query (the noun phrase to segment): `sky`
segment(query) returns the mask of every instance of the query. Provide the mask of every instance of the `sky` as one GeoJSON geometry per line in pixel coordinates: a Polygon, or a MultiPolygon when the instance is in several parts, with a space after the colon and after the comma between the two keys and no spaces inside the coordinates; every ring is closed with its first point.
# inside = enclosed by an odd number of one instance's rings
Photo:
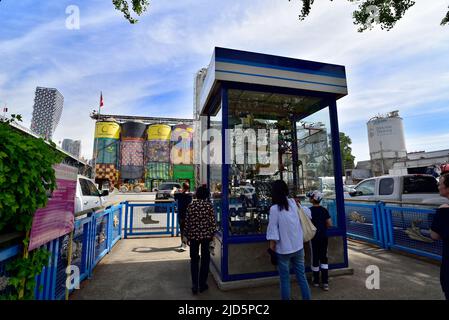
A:
{"type": "Polygon", "coordinates": [[[407,152],[449,149],[449,28],[438,25],[447,11],[447,0],[418,1],[390,32],[377,27],[370,32],[358,33],[351,14],[358,7],[347,1],[315,1],[311,14],[305,21],[298,21],[301,1],[273,0],[193,0],[151,1],[149,9],[136,25],[129,24],[113,6],[110,0],[55,1],[15,0],[0,0],[0,106],[7,104],[10,113],[20,113],[24,119],[23,125],[30,127],[36,86],[57,88],[64,95],[64,110],[53,139],[57,143],[65,138],[82,140],[82,156],[92,159],[94,122],[89,116],[93,109],[98,110],[100,91],[105,99],[101,113],[191,118],[193,106],[193,86],[195,73],[209,63],[215,46],[342,65],[346,67],[349,94],[337,102],[340,131],[345,132],[352,140],[352,149],[357,161],[369,159],[368,141],[366,122],[374,116],[397,110],[404,121],[407,152]],[[65,12],[70,5],[79,8],[80,29],[68,29],[65,22],[73,11],[65,12]]]}

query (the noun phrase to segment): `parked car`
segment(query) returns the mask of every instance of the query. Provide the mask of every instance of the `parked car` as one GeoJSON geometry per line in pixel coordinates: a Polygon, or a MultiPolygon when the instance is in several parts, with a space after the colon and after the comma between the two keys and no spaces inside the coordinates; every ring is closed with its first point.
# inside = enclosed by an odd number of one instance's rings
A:
{"type": "Polygon", "coordinates": [[[350,192],[351,198],[376,201],[395,201],[408,202],[439,205],[448,202],[447,198],[441,197],[438,190],[438,183],[435,177],[428,175],[408,174],[406,175],[388,175],[371,178],[363,180],[354,187],[354,191],[350,192]]]}
{"type": "Polygon", "coordinates": [[[78,175],[77,178],[76,194],[75,199],[75,214],[85,210],[97,208],[102,206],[106,203],[105,197],[109,195],[109,190],[104,190],[100,192],[94,182],[90,179],[82,175],[78,175]]]}
{"type": "Polygon", "coordinates": [[[343,188],[344,192],[344,196],[345,200],[347,198],[351,198],[351,193],[355,192],[356,190],[354,189],[355,185],[344,185],[343,188]]]}
{"type": "Polygon", "coordinates": [[[161,200],[173,198],[173,196],[172,192],[174,188],[179,189],[181,189],[181,184],[177,182],[162,182],[156,190],[156,198],[157,200],[161,200]]]}

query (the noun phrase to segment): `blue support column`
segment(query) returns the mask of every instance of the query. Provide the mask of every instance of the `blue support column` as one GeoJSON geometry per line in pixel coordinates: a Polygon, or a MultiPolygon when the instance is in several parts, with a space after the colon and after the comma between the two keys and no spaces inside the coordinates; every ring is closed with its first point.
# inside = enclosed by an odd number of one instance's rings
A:
{"type": "MultiPolygon", "coordinates": [[[[206,151],[207,157],[208,158],[203,160],[207,160],[206,167],[207,181],[207,187],[210,191],[210,155],[209,140],[209,136],[207,138],[206,151]]],[[[207,119],[207,131],[209,132],[210,127],[210,114],[208,114],[207,119]]],[[[209,134],[208,132],[208,136],[209,134]]]]}
{"type": "Polygon", "coordinates": [[[344,202],[344,194],[342,180],[342,163],[340,146],[337,107],[336,100],[332,98],[329,102],[329,112],[331,127],[332,143],[335,185],[336,204],[337,214],[338,227],[342,232],[343,241],[344,249],[344,257],[345,265],[347,268],[348,264],[347,240],[346,233],[346,224],[344,202]]]}
{"type": "Polygon", "coordinates": [[[107,238],[108,236],[107,243],[107,252],[109,253],[111,249],[112,245],[113,229],[113,223],[114,211],[115,207],[114,206],[109,209],[108,217],[108,221],[107,238]]]}
{"type": "Polygon", "coordinates": [[[228,261],[229,257],[228,252],[229,224],[228,212],[229,210],[229,162],[228,160],[230,149],[228,149],[228,142],[226,138],[226,131],[228,128],[228,88],[224,85],[221,90],[222,114],[222,216],[221,223],[222,221],[223,239],[223,252],[221,270],[221,277],[224,282],[228,279],[228,261]]]}
{"type": "Polygon", "coordinates": [[[134,209],[134,205],[131,204],[130,207],[130,220],[129,225],[130,223],[129,228],[129,234],[132,234],[133,232],[133,223],[134,209]]]}
{"type": "Polygon", "coordinates": [[[92,276],[92,271],[94,267],[95,255],[95,246],[96,226],[96,219],[95,214],[92,214],[91,218],[89,236],[89,269],[88,274],[89,280],[92,276]]]}
{"type": "Polygon", "coordinates": [[[89,251],[88,247],[89,241],[89,222],[80,225],[80,229],[81,227],[83,231],[82,253],[81,268],[81,274],[85,274],[88,273],[88,269],[89,251]]]}
{"type": "Polygon", "coordinates": [[[123,213],[123,207],[124,203],[122,203],[124,202],[120,203],[120,207],[119,220],[119,239],[123,238],[122,237],[122,229],[123,213]]]}
{"type": "Polygon", "coordinates": [[[167,205],[166,208],[166,212],[167,218],[166,216],[167,221],[166,226],[166,232],[168,233],[172,232],[170,231],[171,221],[171,209],[169,205],[167,205]]]}
{"type": "Polygon", "coordinates": [[[127,239],[128,231],[128,217],[129,203],[127,200],[125,203],[125,224],[124,239],[127,239]]]}

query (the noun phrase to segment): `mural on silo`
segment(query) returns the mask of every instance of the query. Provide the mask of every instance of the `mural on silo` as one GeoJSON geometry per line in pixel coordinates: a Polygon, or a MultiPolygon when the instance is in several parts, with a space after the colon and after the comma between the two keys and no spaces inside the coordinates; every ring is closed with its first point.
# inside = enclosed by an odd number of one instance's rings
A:
{"type": "Polygon", "coordinates": [[[98,180],[109,180],[113,186],[118,182],[119,175],[118,166],[118,154],[120,142],[120,125],[113,119],[109,119],[109,121],[101,121],[97,122],[95,128],[94,151],[96,178],[98,180]]]}
{"type": "Polygon", "coordinates": [[[124,122],[122,126],[122,136],[120,152],[121,154],[120,160],[121,160],[120,167],[121,179],[125,180],[132,179],[141,179],[144,173],[144,138],[146,126],[144,123],[135,121],[124,122]]]}
{"type": "Polygon", "coordinates": [[[190,125],[180,124],[173,126],[165,124],[153,124],[147,125],[139,121],[128,121],[120,124],[114,121],[97,121],[95,133],[96,163],[96,179],[109,179],[112,185],[120,189],[120,185],[127,185],[127,190],[134,190],[133,186],[139,185],[150,191],[157,187],[162,181],[176,181],[180,182],[189,181],[193,189],[195,178],[193,162],[193,129],[190,125]]]}
{"type": "Polygon", "coordinates": [[[175,165],[182,164],[193,164],[193,127],[183,124],[174,126],[172,131],[171,138],[172,147],[171,150],[171,163],[175,165]]]}

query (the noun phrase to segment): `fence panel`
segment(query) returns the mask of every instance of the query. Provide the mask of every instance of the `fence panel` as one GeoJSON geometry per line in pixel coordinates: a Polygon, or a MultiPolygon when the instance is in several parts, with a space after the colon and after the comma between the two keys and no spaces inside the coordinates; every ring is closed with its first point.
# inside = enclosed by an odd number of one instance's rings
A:
{"type": "Polygon", "coordinates": [[[20,245],[14,245],[14,246],[2,249],[0,249],[0,295],[8,295],[14,293],[14,288],[8,284],[8,278],[9,274],[6,269],[6,266],[17,258],[20,253],[22,249],[20,245]]]}
{"type": "Polygon", "coordinates": [[[122,210],[123,206],[121,204],[117,206],[113,206],[111,209],[111,216],[110,221],[111,225],[110,228],[111,232],[110,239],[110,246],[109,244],[110,249],[121,239],[122,221],[122,210]]]}
{"type": "Polygon", "coordinates": [[[372,243],[382,247],[385,247],[384,233],[382,231],[382,223],[377,204],[368,204],[345,202],[345,211],[347,235],[352,238],[372,243]]]}
{"type": "Polygon", "coordinates": [[[134,203],[126,202],[125,215],[125,239],[129,236],[154,235],[169,235],[174,236],[177,231],[177,224],[175,214],[176,206],[176,202],[172,201],[165,202],[159,201],[160,202],[134,203]]]}
{"type": "MultiPolygon", "coordinates": [[[[111,249],[121,238],[122,218],[122,214],[123,202],[121,204],[108,208],[103,211],[75,221],[75,225],[73,231],[71,265],[78,267],[80,274],[80,282],[86,278],[91,276],[93,269],[96,265],[111,249]]],[[[47,264],[36,278],[35,300],[59,300],[64,299],[66,291],[67,270],[69,254],[70,234],[66,234],[40,247],[50,251],[50,256],[47,264]]],[[[5,249],[0,249],[0,294],[4,295],[12,292],[12,287],[6,285],[8,274],[6,270],[6,265],[22,253],[19,244],[5,249]]]]}
{"type": "Polygon", "coordinates": [[[94,215],[93,219],[94,231],[94,255],[93,264],[91,267],[92,270],[104,256],[108,253],[110,249],[108,245],[109,241],[109,234],[108,230],[110,226],[109,224],[110,218],[111,209],[106,209],[105,211],[94,215]]]}
{"type": "Polygon", "coordinates": [[[75,226],[72,243],[72,256],[71,265],[78,267],[80,274],[80,281],[82,281],[89,275],[88,256],[88,246],[89,230],[92,222],[92,218],[88,217],[75,222],[75,226]]]}
{"type": "Polygon", "coordinates": [[[435,213],[434,209],[417,208],[394,206],[387,206],[383,205],[383,213],[386,219],[386,226],[388,237],[388,247],[391,248],[434,259],[441,260],[442,252],[442,240],[436,241],[430,238],[430,227],[435,213]]]}

